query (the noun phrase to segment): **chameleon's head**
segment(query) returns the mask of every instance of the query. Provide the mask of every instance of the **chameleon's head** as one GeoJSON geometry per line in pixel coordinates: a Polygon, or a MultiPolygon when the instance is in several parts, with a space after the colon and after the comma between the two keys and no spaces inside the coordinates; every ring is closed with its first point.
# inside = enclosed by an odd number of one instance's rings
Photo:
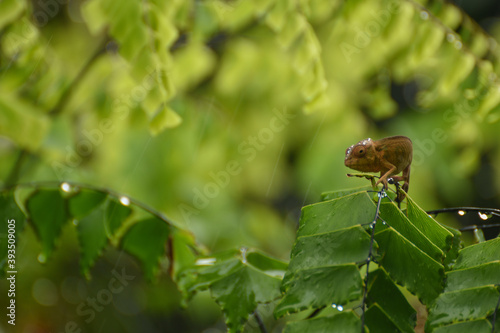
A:
{"type": "Polygon", "coordinates": [[[366,172],[373,172],[373,167],[376,157],[375,150],[372,139],[368,138],[357,143],[349,147],[346,151],[344,164],[348,167],[355,170],[366,172]]]}

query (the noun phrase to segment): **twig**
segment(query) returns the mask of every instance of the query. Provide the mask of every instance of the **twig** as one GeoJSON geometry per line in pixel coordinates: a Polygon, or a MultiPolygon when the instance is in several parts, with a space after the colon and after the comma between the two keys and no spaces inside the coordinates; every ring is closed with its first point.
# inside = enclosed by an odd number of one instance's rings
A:
{"type": "Polygon", "coordinates": [[[461,212],[474,212],[485,213],[489,213],[492,215],[499,216],[500,218],[500,209],[491,208],[469,207],[454,207],[450,208],[445,208],[434,210],[428,211],[425,213],[436,216],[440,213],[457,212],[463,211],[461,212]]]}
{"type": "MultiPolygon", "coordinates": [[[[481,216],[489,214],[495,216],[500,217],[500,209],[492,208],[468,207],[453,207],[451,208],[444,208],[435,210],[427,211],[427,214],[436,216],[441,213],[459,213],[459,215],[464,215],[468,212],[476,212],[480,215],[481,219],[485,219],[481,216]]],[[[471,231],[479,229],[483,229],[495,227],[500,227],[500,224],[488,224],[478,225],[469,225],[459,229],[461,231],[471,231]]]]}
{"type": "Polygon", "coordinates": [[[254,316],[258,324],[259,328],[262,333],[267,333],[267,330],[262,319],[256,310],[253,313],[254,316]]]}
{"type": "Polygon", "coordinates": [[[366,270],[365,283],[363,295],[362,306],[361,325],[362,325],[361,329],[361,333],[365,333],[365,312],[368,289],[369,267],[372,258],[373,246],[374,240],[375,228],[377,221],[380,217],[379,215],[381,202],[383,197],[387,196],[385,190],[383,189],[378,192],[378,199],[377,206],[374,219],[370,224],[371,232],[369,251],[366,261],[366,270]]]}

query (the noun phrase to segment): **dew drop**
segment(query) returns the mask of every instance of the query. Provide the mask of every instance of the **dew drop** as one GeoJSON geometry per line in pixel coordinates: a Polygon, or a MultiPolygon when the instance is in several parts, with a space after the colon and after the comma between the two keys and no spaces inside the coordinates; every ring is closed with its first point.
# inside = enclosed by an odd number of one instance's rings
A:
{"type": "Polygon", "coordinates": [[[72,223],[74,223],[72,224],[76,226],[80,223],[79,222],[77,219],[73,219],[72,223]]]}
{"type": "Polygon", "coordinates": [[[40,253],[37,258],[37,260],[41,263],[46,263],[46,261],[47,259],[45,254],[41,253],[40,253]]]}
{"type": "Polygon", "coordinates": [[[491,216],[492,215],[485,214],[481,212],[478,212],[479,217],[483,220],[486,220],[490,218],[491,216]]]}
{"type": "Polygon", "coordinates": [[[241,255],[242,259],[242,263],[246,264],[247,262],[247,254],[248,248],[244,247],[241,247],[240,250],[241,255]]]}
{"type": "Polygon", "coordinates": [[[130,200],[129,198],[125,196],[121,196],[119,199],[120,203],[125,206],[129,206],[130,204],[130,200]]]}
{"type": "Polygon", "coordinates": [[[216,260],[216,258],[199,258],[201,259],[197,259],[197,261],[195,263],[196,266],[210,266],[215,264],[216,260]]]}
{"type": "Polygon", "coordinates": [[[372,222],[371,224],[370,222],[370,228],[373,229],[375,228],[376,222],[372,222]]]}
{"type": "Polygon", "coordinates": [[[429,13],[426,11],[421,11],[420,15],[421,19],[426,20],[429,18],[429,13]]]}
{"type": "Polygon", "coordinates": [[[453,42],[456,40],[456,36],[453,34],[452,33],[448,33],[446,37],[448,42],[452,43],[453,42]]]}
{"type": "Polygon", "coordinates": [[[460,216],[463,216],[467,213],[465,211],[461,210],[459,210],[458,213],[460,216]]]}
{"type": "Polygon", "coordinates": [[[454,47],[458,50],[460,50],[462,47],[462,42],[457,40],[456,42],[455,40],[454,47]]]}
{"type": "Polygon", "coordinates": [[[337,305],[336,303],[332,303],[331,307],[338,310],[339,311],[343,311],[343,306],[341,305],[337,305]]]}
{"type": "Polygon", "coordinates": [[[385,225],[387,224],[386,221],[382,221],[382,224],[385,225]]]}
{"type": "Polygon", "coordinates": [[[65,182],[63,182],[60,186],[63,191],[68,193],[69,192],[71,191],[71,187],[69,183],[65,182]]]}

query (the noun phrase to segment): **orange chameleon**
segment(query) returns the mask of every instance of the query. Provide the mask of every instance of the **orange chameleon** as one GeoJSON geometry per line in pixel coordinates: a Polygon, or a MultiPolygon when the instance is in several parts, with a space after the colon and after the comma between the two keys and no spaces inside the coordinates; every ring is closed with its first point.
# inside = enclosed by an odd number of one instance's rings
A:
{"type": "MultiPolygon", "coordinates": [[[[347,148],[345,158],[345,166],[358,171],[367,172],[380,172],[380,178],[375,185],[382,183],[386,190],[388,187],[388,178],[392,178],[395,182],[404,181],[402,189],[408,193],[410,176],[410,169],[413,153],[412,141],[407,136],[393,136],[374,141],[370,138],[361,141],[347,148]],[[402,172],[402,176],[394,176],[402,172]]],[[[400,203],[405,196],[402,194],[398,194],[398,200],[400,203]]]]}

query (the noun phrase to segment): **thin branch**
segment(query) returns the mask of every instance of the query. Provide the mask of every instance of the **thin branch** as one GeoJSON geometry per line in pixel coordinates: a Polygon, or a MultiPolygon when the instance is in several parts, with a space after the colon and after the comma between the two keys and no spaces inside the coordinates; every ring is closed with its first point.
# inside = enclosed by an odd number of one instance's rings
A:
{"type": "Polygon", "coordinates": [[[469,212],[488,213],[492,215],[499,216],[500,218],[500,209],[491,208],[469,207],[454,207],[450,208],[444,208],[435,210],[427,211],[426,213],[430,215],[434,215],[436,216],[441,213],[456,212],[465,212],[463,213],[469,212]]]}
{"type": "Polygon", "coordinates": [[[500,223],[496,223],[498,224],[478,225],[471,225],[458,229],[461,231],[473,231],[479,229],[484,229],[496,227],[500,227],[500,223]]]}
{"type": "MultiPolygon", "coordinates": [[[[436,216],[441,213],[457,213],[460,215],[464,215],[469,212],[476,212],[479,214],[480,218],[484,220],[490,217],[483,218],[484,215],[490,215],[500,217],[500,209],[492,208],[468,207],[453,207],[451,208],[444,208],[435,210],[427,211],[427,214],[436,216]]],[[[459,229],[461,231],[471,231],[479,229],[483,229],[496,227],[500,227],[500,224],[488,224],[478,225],[469,225],[459,229]]]]}
{"type": "Polygon", "coordinates": [[[262,333],[267,333],[267,330],[262,319],[256,310],[253,313],[254,316],[258,324],[259,328],[262,333]]]}
{"type": "Polygon", "coordinates": [[[378,192],[378,200],[374,220],[370,223],[371,233],[369,252],[366,261],[366,269],[365,284],[363,294],[363,298],[361,308],[362,306],[361,324],[362,328],[361,329],[361,333],[365,333],[365,315],[366,303],[368,291],[369,265],[372,260],[373,252],[374,237],[375,233],[375,228],[377,221],[380,217],[379,215],[381,202],[383,197],[388,196],[383,188],[382,190],[378,192]]]}

